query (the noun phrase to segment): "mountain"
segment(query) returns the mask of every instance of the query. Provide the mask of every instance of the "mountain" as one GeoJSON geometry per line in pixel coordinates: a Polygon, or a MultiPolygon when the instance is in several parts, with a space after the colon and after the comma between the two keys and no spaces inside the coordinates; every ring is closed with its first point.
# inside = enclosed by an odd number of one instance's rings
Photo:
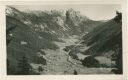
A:
{"type": "MultiPolygon", "coordinates": [[[[112,19],[97,27],[91,32],[87,35],[86,35],[83,37],[84,41],[83,43],[87,45],[87,46],[91,46],[86,50],[84,50],[86,51],[82,53],[84,54],[88,54],[96,57],[97,56],[104,56],[111,59],[110,60],[109,62],[115,61],[115,68],[117,69],[114,69],[110,70],[116,74],[121,74],[123,73],[122,58],[122,54],[123,56],[122,51],[122,14],[120,12],[116,12],[117,15],[112,19]]],[[[103,59],[100,60],[103,61],[103,59]]]]}
{"type": "MultiPolygon", "coordinates": [[[[96,55],[100,55],[100,53],[106,52],[110,50],[113,50],[113,46],[120,44],[122,44],[118,42],[121,42],[122,38],[122,25],[121,21],[117,21],[115,20],[119,17],[121,16],[117,14],[118,15],[114,18],[98,26],[93,30],[89,33],[83,37],[83,41],[84,39],[83,43],[91,47],[84,53],[91,53],[96,55]],[[89,51],[94,51],[92,52],[87,52],[89,51]]],[[[119,19],[121,20],[121,18],[119,19]]]]}
{"type": "Polygon", "coordinates": [[[16,71],[17,73],[18,68],[18,64],[20,60],[23,56],[26,56],[27,57],[30,64],[32,63],[39,64],[44,64],[46,63],[39,62],[39,58],[40,60],[44,60],[41,56],[41,59],[38,55],[38,53],[39,51],[41,55],[42,49],[52,49],[54,50],[58,48],[57,45],[56,45],[51,41],[50,41],[45,38],[41,37],[36,33],[35,33],[33,29],[32,29],[28,26],[20,21],[14,18],[7,16],[6,17],[6,26],[8,31],[11,28],[15,27],[15,28],[8,32],[7,35],[7,41],[9,36],[12,38],[10,42],[8,43],[7,48],[7,57],[12,70],[14,70],[14,75],[16,71]]]}
{"type": "MultiPolygon", "coordinates": [[[[82,64],[87,67],[97,67],[96,64],[101,67],[107,67],[112,68],[112,67],[116,69],[112,69],[112,73],[113,72],[117,74],[121,74],[122,72],[122,14],[118,12],[116,12],[117,15],[112,19],[105,21],[102,22],[104,23],[98,23],[101,25],[95,25],[94,29],[91,29],[88,33],[84,34],[83,35],[81,39],[74,45],[66,46],[64,50],[66,51],[70,51],[70,56],[73,57],[75,56],[75,59],[82,61],[82,64]],[[90,64],[89,61],[92,61],[90,64]]],[[[95,22],[91,21],[90,23],[88,19],[85,23],[86,25],[84,26],[91,25],[89,26],[94,25],[95,22]],[[87,25],[86,23],[87,21],[87,25]]]]}
{"type": "Polygon", "coordinates": [[[79,11],[75,11],[72,9],[70,9],[66,11],[66,23],[70,28],[70,32],[72,33],[69,33],[73,35],[82,34],[86,32],[90,32],[90,30],[91,30],[96,26],[101,24],[102,23],[104,22],[100,21],[94,21],[85,16],[80,15],[80,12],[79,11]]]}
{"type": "Polygon", "coordinates": [[[80,35],[84,33],[85,31],[88,32],[93,29],[96,25],[99,25],[104,22],[100,21],[94,21],[89,19],[88,17],[84,16],[83,16],[79,13],[81,12],[75,11],[72,9],[68,9],[67,11],[61,10],[62,11],[57,10],[45,11],[28,11],[26,12],[20,11],[13,7],[9,6],[8,6],[6,10],[6,14],[9,16],[13,17],[19,20],[25,24],[32,27],[33,28],[38,29],[37,33],[40,29],[40,33],[42,31],[44,31],[49,34],[50,32],[51,34],[51,35],[59,37],[68,37],[74,35],[80,35]]]}
{"type": "MultiPolygon", "coordinates": [[[[87,46],[88,48],[81,53],[83,54],[96,55],[100,55],[104,51],[103,50],[107,51],[108,48],[111,44],[107,44],[114,41],[112,40],[116,40],[117,42],[113,43],[113,45],[117,44],[118,38],[120,40],[121,36],[120,37],[121,31],[121,27],[120,29],[121,24],[120,22],[118,23],[116,22],[120,19],[119,18],[106,21],[96,21],[92,20],[87,17],[80,14],[81,13],[72,9],[64,10],[59,11],[61,10],[40,11],[42,10],[36,11],[21,11],[13,7],[9,6],[7,6],[6,11],[6,19],[7,47],[7,60],[9,65],[8,68],[9,71],[13,70],[13,73],[11,72],[8,74],[16,74],[19,69],[18,65],[23,57],[28,59],[28,64],[31,65],[47,65],[46,58],[44,58],[44,55],[51,56],[46,54],[48,54],[52,53],[53,57],[55,52],[58,56],[57,51],[61,47],[57,45],[64,44],[64,42],[66,46],[66,40],[70,39],[68,42],[67,40],[68,44],[70,42],[74,44],[71,46],[75,46],[75,42],[71,42],[75,39],[70,38],[81,39],[83,42],[76,48],[80,49],[79,48],[87,46]],[[101,50],[101,48],[105,46],[104,45],[109,45],[104,47],[106,48],[101,50]],[[93,53],[88,51],[94,51],[93,53]],[[102,51],[101,53],[98,52],[102,51]],[[80,35],[85,35],[83,36],[80,35]]],[[[63,49],[63,45],[61,45],[62,47],[63,49]]],[[[59,57],[61,56],[59,53],[59,57]]]]}
{"type": "Polygon", "coordinates": [[[103,23],[107,21],[94,21],[89,19],[80,23],[81,28],[81,32],[89,32],[93,30],[93,29],[99,25],[103,24],[103,23]]]}

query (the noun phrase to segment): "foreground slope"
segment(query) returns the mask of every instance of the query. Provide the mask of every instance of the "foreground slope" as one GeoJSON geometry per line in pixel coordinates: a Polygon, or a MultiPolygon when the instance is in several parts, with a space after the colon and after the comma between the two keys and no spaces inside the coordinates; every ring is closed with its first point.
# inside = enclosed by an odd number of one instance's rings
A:
{"type": "MultiPolygon", "coordinates": [[[[7,56],[9,57],[7,57],[10,64],[10,68],[13,70],[14,74],[15,74],[15,73],[18,69],[18,64],[20,60],[20,58],[21,60],[23,56],[26,56],[28,59],[29,63],[44,64],[46,64],[45,62],[43,63],[42,59],[43,61],[44,59],[39,57],[37,53],[42,51],[40,50],[43,49],[53,49],[53,50],[58,48],[54,43],[53,44],[51,40],[50,43],[48,40],[42,37],[38,37],[40,36],[38,35],[28,26],[16,19],[8,16],[6,16],[7,30],[13,27],[15,27],[15,28],[7,33],[7,38],[10,37],[11,39],[11,40],[7,45],[7,56]],[[39,63],[39,59],[41,60],[39,63]]],[[[8,42],[8,39],[7,40],[8,42]]]]}

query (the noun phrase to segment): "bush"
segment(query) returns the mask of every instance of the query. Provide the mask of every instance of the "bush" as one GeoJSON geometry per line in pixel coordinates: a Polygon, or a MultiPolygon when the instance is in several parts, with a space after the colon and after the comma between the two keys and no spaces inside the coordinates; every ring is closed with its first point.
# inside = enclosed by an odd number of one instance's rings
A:
{"type": "Polygon", "coordinates": [[[35,59],[35,63],[37,64],[41,64],[46,65],[47,64],[45,59],[43,57],[39,57],[35,59]]]}
{"type": "Polygon", "coordinates": [[[41,73],[44,69],[40,66],[38,68],[39,73],[40,71],[41,73]]]}
{"type": "Polygon", "coordinates": [[[69,45],[71,46],[66,46],[63,50],[67,52],[70,50],[72,50],[72,48],[76,45],[69,45]]]}
{"type": "Polygon", "coordinates": [[[17,74],[20,75],[29,75],[32,69],[31,65],[29,64],[28,59],[26,56],[23,56],[21,60],[19,60],[18,68],[19,66],[20,70],[20,72],[19,70],[17,74]]]}
{"type": "Polygon", "coordinates": [[[98,60],[96,60],[93,56],[89,56],[85,58],[84,57],[84,61],[83,59],[82,62],[83,66],[90,67],[88,68],[96,67],[100,67],[100,64],[98,60]]]}

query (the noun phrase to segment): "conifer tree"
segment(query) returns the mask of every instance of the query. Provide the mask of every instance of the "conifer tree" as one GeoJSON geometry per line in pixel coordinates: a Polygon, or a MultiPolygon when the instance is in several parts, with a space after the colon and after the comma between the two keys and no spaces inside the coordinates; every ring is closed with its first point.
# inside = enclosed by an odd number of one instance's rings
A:
{"type": "Polygon", "coordinates": [[[18,74],[23,75],[29,75],[31,71],[31,67],[29,63],[28,64],[28,60],[24,55],[21,60],[19,62],[18,67],[20,68],[20,72],[19,70],[18,74]]]}

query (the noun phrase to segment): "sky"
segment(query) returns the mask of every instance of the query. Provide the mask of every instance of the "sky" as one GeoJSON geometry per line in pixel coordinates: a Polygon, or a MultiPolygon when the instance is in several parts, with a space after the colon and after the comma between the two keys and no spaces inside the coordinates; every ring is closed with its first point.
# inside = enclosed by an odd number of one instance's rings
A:
{"type": "Polygon", "coordinates": [[[46,10],[50,10],[54,9],[58,10],[62,9],[60,10],[66,10],[71,8],[77,11],[80,11],[81,14],[86,16],[93,20],[97,20],[95,21],[102,20],[106,20],[111,19],[116,15],[116,11],[121,11],[121,6],[117,4],[87,4],[85,5],[15,5],[11,6],[14,7],[19,10],[21,11],[25,11],[32,10],[32,11],[35,10],[42,10],[42,11],[46,10]]]}

